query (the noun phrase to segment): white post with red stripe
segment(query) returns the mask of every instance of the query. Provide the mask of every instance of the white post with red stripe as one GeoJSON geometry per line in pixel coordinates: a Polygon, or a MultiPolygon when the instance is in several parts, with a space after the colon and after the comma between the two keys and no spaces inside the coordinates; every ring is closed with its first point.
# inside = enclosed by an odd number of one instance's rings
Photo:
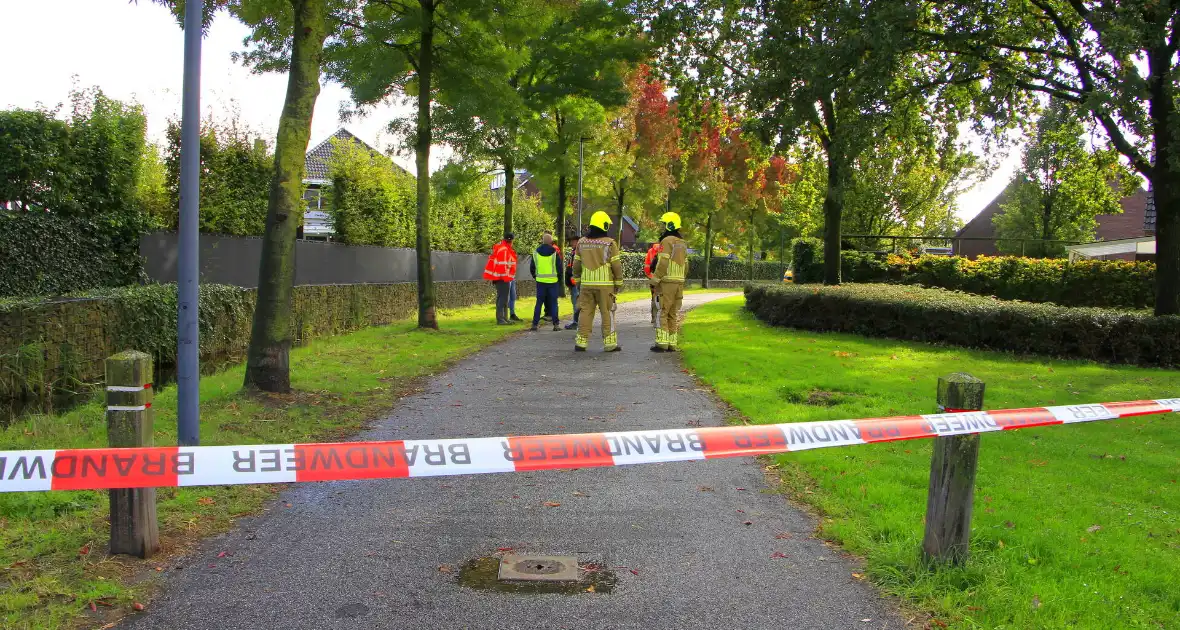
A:
{"type": "MultiPolygon", "coordinates": [[[[107,359],[105,364],[108,443],[113,448],[151,447],[153,443],[153,427],[154,419],[151,356],[143,352],[127,351],[107,359]]],[[[155,487],[110,489],[110,553],[132,555],[146,559],[159,549],[155,487]]],[[[128,458],[123,458],[123,467],[128,465],[128,458]]],[[[114,464],[119,467],[120,463],[116,458],[114,464]]]]}

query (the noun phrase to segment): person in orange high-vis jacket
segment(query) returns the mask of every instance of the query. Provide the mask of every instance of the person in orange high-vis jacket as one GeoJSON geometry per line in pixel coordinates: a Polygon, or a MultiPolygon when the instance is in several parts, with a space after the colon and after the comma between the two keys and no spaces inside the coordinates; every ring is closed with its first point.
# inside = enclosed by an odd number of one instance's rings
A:
{"type": "Polygon", "coordinates": [[[496,313],[497,325],[510,325],[509,314],[510,283],[514,280],[517,269],[517,255],[512,246],[514,235],[510,232],[505,234],[504,240],[497,244],[490,255],[483,274],[484,279],[492,282],[496,289],[496,313]]]}
{"type": "MultiPolygon", "coordinates": [[[[646,254],[644,266],[644,272],[649,281],[652,276],[652,271],[656,265],[652,264],[655,262],[661,249],[660,244],[657,242],[650,247],[646,254]]],[[[659,329],[659,297],[655,286],[651,286],[651,310],[652,324],[659,329]]]]}

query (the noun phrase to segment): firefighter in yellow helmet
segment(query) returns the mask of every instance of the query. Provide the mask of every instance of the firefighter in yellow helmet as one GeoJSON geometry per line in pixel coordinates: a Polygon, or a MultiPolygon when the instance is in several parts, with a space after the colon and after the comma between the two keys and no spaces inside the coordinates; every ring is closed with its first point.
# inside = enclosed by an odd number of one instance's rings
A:
{"type": "Polygon", "coordinates": [[[579,240],[574,255],[573,274],[577,284],[581,287],[578,305],[580,316],[578,330],[575,339],[575,351],[585,351],[593,328],[595,308],[601,313],[602,321],[601,325],[605,352],[614,352],[623,349],[619,346],[615,327],[614,314],[616,306],[615,295],[623,286],[622,256],[618,245],[606,232],[612,222],[607,212],[599,211],[592,215],[586,237],[579,240]]]}
{"type": "Polygon", "coordinates": [[[679,314],[683,299],[683,293],[688,264],[688,245],[680,236],[681,218],[677,213],[667,212],[659,219],[665,229],[660,239],[661,251],[652,265],[651,285],[656,288],[660,304],[660,321],[656,331],[656,343],[650,349],[655,352],[673,352],[678,350],[680,325],[679,314]]]}

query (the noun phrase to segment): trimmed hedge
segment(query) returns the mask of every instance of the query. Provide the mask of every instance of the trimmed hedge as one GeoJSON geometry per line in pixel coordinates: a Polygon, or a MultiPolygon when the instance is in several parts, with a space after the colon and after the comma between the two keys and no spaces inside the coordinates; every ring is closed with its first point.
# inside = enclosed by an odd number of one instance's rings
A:
{"type": "Polygon", "coordinates": [[[772,325],[820,331],[836,331],[878,337],[1109,362],[1172,367],[1180,367],[1180,316],[1154,317],[1148,313],[1095,308],[1068,307],[1012,301],[935,289],[872,284],[826,287],[751,285],[745,289],[746,306],[757,318],[772,325]]]}
{"type": "MultiPolygon", "coordinates": [[[[979,257],[974,260],[962,257],[886,255],[869,252],[843,251],[841,265],[843,282],[906,284],[936,287],[1012,300],[1073,306],[1121,308],[1149,308],[1155,303],[1155,263],[1147,262],[1086,260],[1072,263],[1064,259],[1034,259],[1019,257],[979,257]]],[[[819,239],[798,239],[795,243],[795,283],[822,282],[822,246],[811,242],[819,239]]]]}
{"type": "Polygon", "coordinates": [[[142,260],[138,252],[140,230],[134,226],[117,225],[111,217],[70,217],[46,212],[0,211],[0,258],[4,270],[0,275],[0,296],[37,295],[60,295],[102,286],[115,286],[137,284],[145,277],[142,260]]]}
{"type": "MultiPolygon", "coordinates": [[[[711,261],[710,280],[748,280],[749,264],[745,261],[714,256],[711,261]]],[[[623,252],[623,269],[625,278],[644,278],[643,265],[646,253],[623,252]]],[[[783,265],[777,261],[754,261],[755,280],[781,280],[783,265]]],[[[689,257],[688,279],[702,279],[704,275],[704,255],[694,255],[689,257]]]]}
{"type": "MultiPolygon", "coordinates": [[[[157,366],[169,366],[175,363],[177,303],[176,284],[157,284],[95,291],[79,297],[46,301],[30,298],[0,301],[0,399],[31,396],[103,378],[104,359],[120,351],[134,349],[153,354],[157,366]]],[[[413,317],[417,310],[416,283],[387,284],[309,285],[295,286],[291,330],[295,344],[413,317]]],[[[224,285],[202,284],[199,296],[200,353],[202,361],[239,360],[247,349],[256,296],[255,290],[224,285]]],[[[494,298],[494,287],[486,281],[436,282],[438,308],[456,308],[491,302],[494,298]]],[[[520,296],[534,295],[535,282],[518,280],[520,296]]],[[[624,290],[646,290],[646,282],[630,280],[624,290]]],[[[568,313],[568,302],[563,301],[562,311],[568,313]]]]}

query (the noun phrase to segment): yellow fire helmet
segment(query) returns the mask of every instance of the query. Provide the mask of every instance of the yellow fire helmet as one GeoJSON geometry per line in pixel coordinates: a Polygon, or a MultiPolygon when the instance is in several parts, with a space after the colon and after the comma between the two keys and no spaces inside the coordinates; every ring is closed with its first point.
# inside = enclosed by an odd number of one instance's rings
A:
{"type": "Polygon", "coordinates": [[[603,211],[597,211],[592,216],[590,220],[590,225],[605,231],[613,222],[607,212],[603,211]]]}
{"type": "Polygon", "coordinates": [[[672,212],[665,212],[660,218],[660,222],[664,224],[668,230],[676,230],[680,229],[682,223],[679,214],[672,212]]]}

